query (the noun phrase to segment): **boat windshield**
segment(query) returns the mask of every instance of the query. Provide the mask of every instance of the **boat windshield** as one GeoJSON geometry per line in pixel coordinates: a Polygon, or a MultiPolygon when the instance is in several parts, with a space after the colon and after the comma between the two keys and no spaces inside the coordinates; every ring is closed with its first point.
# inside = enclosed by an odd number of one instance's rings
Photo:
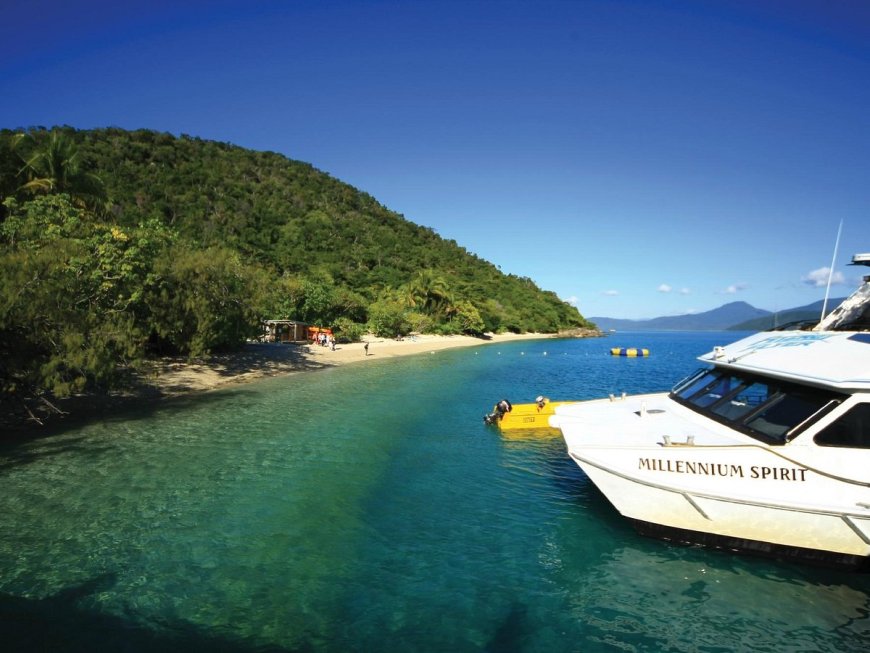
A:
{"type": "Polygon", "coordinates": [[[670,397],[695,411],[769,444],[785,444],[823,415],[827,413],[845,399],[845,395],[750,374],[725,370],[713,369],[699,371],[675,387],[670,397]]]}

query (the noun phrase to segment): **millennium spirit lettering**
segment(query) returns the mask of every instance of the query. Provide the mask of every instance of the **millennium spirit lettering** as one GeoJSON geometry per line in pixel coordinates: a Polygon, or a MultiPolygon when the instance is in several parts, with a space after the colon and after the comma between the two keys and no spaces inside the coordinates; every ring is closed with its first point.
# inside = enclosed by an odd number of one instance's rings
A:
{"type": "Polygon", "coordinates": [[[652,458],[639,458],[639,470],[722,477],[785,481],[806,481],[806,469],[794,467],[773,467],[753,465],[745,469],[742,464],[718,463],[652,458]]]}

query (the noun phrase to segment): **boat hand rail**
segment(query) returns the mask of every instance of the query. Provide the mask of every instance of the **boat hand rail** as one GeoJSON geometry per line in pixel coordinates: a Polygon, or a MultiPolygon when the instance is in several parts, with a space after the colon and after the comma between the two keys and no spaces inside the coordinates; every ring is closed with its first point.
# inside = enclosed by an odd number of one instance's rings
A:
{"type": "Polygon", "coordinates": [[[811,330],[819,323],[819,319],[811,319],[807,320],[796,320],[772,327],[769,331],[785,331],[794,330],[807,331],[811,330]]]}
{"type": "Polygon", "coordinates": [[[854,331],[861,332],[870,330],[870,323],[864,318],[860,318],[839,324],[831,328],[832,331],[854,331]]]}

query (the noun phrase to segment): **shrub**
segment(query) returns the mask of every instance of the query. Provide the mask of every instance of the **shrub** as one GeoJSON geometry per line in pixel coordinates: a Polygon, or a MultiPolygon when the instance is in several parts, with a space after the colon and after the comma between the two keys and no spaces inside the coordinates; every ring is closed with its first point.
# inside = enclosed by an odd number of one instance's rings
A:
{"type": "Polygon", "coordinates": [[[406,318],[404,308],[398,301],[382,300],[371,305],[369,311],[369,327],[373,333],[380,337],[394,338],[397,334],[409,333],[409,324],[406,318]]]}
{"type": "Polygon", "coordinates": [[[365,334],[367,330],[366,325],[357,323],[347,318],[342,317],[335,320],[332,326],[335,337],[337,342],[344,343],[359,342],[365,334]]]}

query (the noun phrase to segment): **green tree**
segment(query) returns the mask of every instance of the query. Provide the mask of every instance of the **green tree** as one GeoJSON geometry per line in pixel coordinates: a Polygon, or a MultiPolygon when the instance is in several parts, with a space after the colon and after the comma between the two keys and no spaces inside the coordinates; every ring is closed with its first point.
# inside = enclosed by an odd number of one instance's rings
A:
{"type": "MultiPolygon", "coordinates": [[[[16,169],[33,178],[15,178],[11,187],[18,198],[33,197],[17,190],[22,184],[41,179],[64,179],[64,175],[36,171],[65,168],[44,163],[53,160],[79,162],[81,169],[101,174],[112,202],[112,218],[126,230],[155,217],[171,227],[194,248],[222,247],[236,252],[244,265],[269,270],[268,286],[287,275],[324,281],[334,295],[326,305],[309,302],[313,318],[324,323],[349,314],[356,323],[368,319],[368,305],[387,291],[401,291],[405,307],[430,317],[432,328],[450,322],[460,301],[469,301],[480,313],[489,330],[560,329],[585,323],[578,311],[537,286],[529,279],[506,274],[458,245],[384,207],[370,196],[301,162],[270,152],[253,152],[227,144],[142,130],[131,132],[115,128],[89,131],[54,129],[77,147],[78,159],[61,143],[49,148],[52,132],[31,128],[20,151],[28,161],[40,146],[56,154],[32,161],[30,170],[19,157],[16,169]]],[[[0,193],[10,186],[0,146],[0,193]]],[[[63,184],[39,182],[30,191],[37,193],[63,184]]],[[[269,305],[265,288],[259,295],[264,313],[269,305]]],[[[301,303],[293,307],[291,318],[301,319],[301,303]]],[[[70,189],[79,205],[77,189],[70,189]]]]}
{"type": "Polygon", "coordinates": [[[33,194],[46,193],[67,193],[75,205],[93,211],[102,211],[106,197],[105,188],[99,176],[87,169],[81,150],[69,136],[59,129],[54,129],[47,136],[39,139],[28,133],[20,134],[15,145],[24,161],[22,172],[26,180],[21,187],[22,191],[33,194]]]}
{"type": "Polygon", "coordinates": [[[255,285],[263,278],[242,264],[238,254],[225,248],[213,247],[203,250],[192,248],[185,244],[180,244],[173,249],[170,256],[158,262],[156,271],[161,280],[149,294],[148,301],[152,329],[160,344],[194,357],[204,355],[213,351],[236,348],[257,334],[260,322],[255,285]]]}
{"type": "Polygon", "coordinates": [[[10,214],[0,227],[0,237],[4,245],[0,258],[0,341],[3,351],[0,381],[3,391],[47,392],[61,396],[93,386],[111,387],[119,383],[125,370],[142,359],[146,328],[143,320],[144,290],[152,280],[150,274],[154,260],[169,237],[158,224],[125,230],[92,220],[64,194],[39,197],[21,204],[8,197],[5,203],[10,214]]]}
{"type": "Polygon", "coordinates": [[[409,325],[406,318],[406,312],[404,307],[400,302],[388,300],[381,300],[371,305],[369,312],[369,326],[372,332],[381,337],[387,337],[392,338],[400,334],[405,334],[409,332],[409,325]]]}
{"type": "Polygon", "coordinates": [[[496,333],[501,331],[504,312],[502,307],[496,300],[488,299],[483,304],[480,309],[480,314],[484,324],[484,331],[496,333]]]}
{"type": "Polygon", "coordinates": [[[464,300],[456,305],[455,313],[451,321],[455,322],[462,333],[474,335],[482,335],[485,330],[485,324],[480,314],[471,302],[464,300]]]}
{"type": "Polygon", "coordinates": [[[302,321],[312,324],[326,324],[331,322],[333,318],[333,310],[335,295],[333,286],[327,282],[316,279],[307,279],[302,282],[303,297],[300,309],[300,316],[302,321]]]}
{"type": "Polygon", "coordinates": [[[357,323],[365,323],[367,320],[367,312],[368,302],[361,294],[353,291],[345,287],[337,287],[333,294],[333,302],[332,311],[334,319],[345,318],[357,323]]]}
{"type": "Polygon", "coordinates": [[[0,223],[4,220],[8,211],[3,202],[8,197],[14,197],[20,185],[18,176],[21,166],[21,160],[14,146],[16,138],[14,133],[4,129],[0,134],[0,223]]]}
{"type": "Polygon", "coordinates": [[[276,278],[264,271],[264,280],[257,286],[260,293],[259,312],[263,319],[290,319],[301,320],[301,308],[304,297],[304,285],[302,280],[292,275],[286,275],[276,278]]]}
{"type": "Polygon", "coordinates": [[[332,327],[334,331],[337,342],[347,343],[360,341],[366,332],[366,325],[354,322],[346,317],[339,317],[333,322],[332,327]]]}
{"type": "Polygon", "coordinates": [[[432,316],[416,311],[409,311],[405,313],[405,319],[407,320],[409,333],[413,332],[422,333],[429,333],[435,325],[435,321],[432,316]]]}
{"type": "Polygon", "coordinates": [[[433,314],[449,312],[453,305],[454,299],[447,281],[444,276],[432,269],[426,269],[418,272],[411,280],[405,288],[405,301],[407,306],[433,314]]]}

